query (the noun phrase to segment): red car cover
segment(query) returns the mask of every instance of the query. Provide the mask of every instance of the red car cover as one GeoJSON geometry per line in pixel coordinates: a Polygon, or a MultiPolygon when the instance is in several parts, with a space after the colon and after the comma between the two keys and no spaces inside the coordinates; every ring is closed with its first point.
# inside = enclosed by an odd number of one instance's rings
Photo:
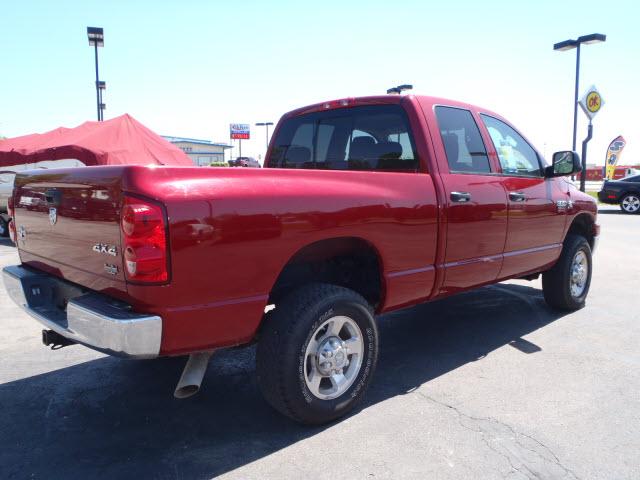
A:
{"type": "Polygon", "coordinates": [[[183,151],[153,132],[126,113],[125,115],[101,122],[88,121],[75,128],[58,128],[43,134],[32,134],[0,141],[0,168],[15,165],[33,163],[46,160],[75,159],[82,161],[86,166],[99,165],[119,165],[126,164],[145,165],[194,166],[193,162],[183,151]]]}

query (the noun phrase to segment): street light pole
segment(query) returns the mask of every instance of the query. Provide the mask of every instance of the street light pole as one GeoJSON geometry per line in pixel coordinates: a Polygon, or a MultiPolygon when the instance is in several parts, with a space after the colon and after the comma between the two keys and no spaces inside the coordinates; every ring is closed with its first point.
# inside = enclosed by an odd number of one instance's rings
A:
{"type": "Polygon", "coordinates": [[[265,125],[266,129],[265,130],[266,134],[265,139],[266,139],[266,143],[265,148],[266,148],[265,153],[267,149],[268,151],[269,139],[269,131],[268,133],[269,128],[269,124],[267,124],[265,125]]]}
{"type": "Polygon", "coordinates": [[[268,151],[269,141],[269,134],[268,129],[269,131],[269,126],[273,126],[273,122],[260,122],[255,124],[257,126],[265,126],[266,128],[266,145],[265,156],[266,154],[267,149],[268,151]]]}
{"type": "Polygon", "coordinates": [[[100,107],[101,101],[100,97],[99,78],[98,55],[98,47],[97,42],[94,42],[95,56],[95,69],[96,77],[95,81],[97,98],[97,111],[98,121],[102,121],[101,115],[101,111],[100,107]]]}
{"type": "Polygon", "coordinates": [[[574,152],[576,148],[577,128],[577,113],[578,103],[579,77],[581,44],[589,44],[602,42],[606,41],[606,35],[595,33],[592,34],[581,36],[576,39],[570,39],[554,44],[553,49],[556,51],[564,51],[576,48],[576,71],[575,80],[574,103],[573,133],[572,138],[572,149],[574,152]]]}
{"type": "Polygon", "coordinates": [[[576,50],[576,73],[575,80],[574,103],[574,107],[573,130],[572,151],[576,150],[577,124],[578,103],[579,81],[580,59],[580,43],[578,43],[576,50]]]}
{"type": "Polygon", "coordinates": [[[95,58],[95,71],[96,77],[95,81],[97,108],[97,120],[102,122],[103,118],[101,93],[101,89],[99,77],[98,54],[98,47],[104,46],[104,37],[103,28],[95,27],[87,27],[87,34],[90,46],[94,46],[95,58]]]}
{"type": "Polygon", "coordinates": [[[97,84],[98,84],[99,94],[99,119],[100,121],[104,121],[104,110],[106,109],[106,105],[103,102],[103,92],[106,88],[106,82],[104,81],[98,81],[97,84]]]}

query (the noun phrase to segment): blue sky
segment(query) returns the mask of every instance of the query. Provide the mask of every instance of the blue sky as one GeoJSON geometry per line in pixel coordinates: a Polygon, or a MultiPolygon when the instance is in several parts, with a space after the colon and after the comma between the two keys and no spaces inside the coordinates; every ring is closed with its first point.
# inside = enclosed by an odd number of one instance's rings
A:
{"type": "MultiPolygon", "coordinates": [[[[608,142],[621,133],[628,141],[621,163],[640,162],[640,131],[637,120],[640,110],[640,38],[638,21],[640,9],[633,1],[537,1],[382,2],[374,1],[272,2],[162,1],[37,1],[3,2],[0,25],[0,135],[11,137],[96,119],[93,53],[86,40],[87,25],[105,28],[105,47],[99,50],[101,78],[107,82],[105,118],[129,113],[160,134],[195,137],[228,142],[228,124],[278,120],[283,113],[299,106],[334,98],[384,93],[388,87],[401,83],[413,83],[416,93],[458,99],[490,108],[511,120],[548,158],[554,150],[571,148],[575,51],[553,52],[553,43],[594,32],[607,34],[607,43],[585,46],[582,51],[580,92],[595,83],[606,103],[594,121],[594,137],[589,146],[589,163],[603,164],[608,142]]],[[[243,142],[243,154],[264,155],[264,130],[252,126],[252,140],[243,142]]],[[[587,134],[585,116],[579,111],[578,142],[587,134]]]]}

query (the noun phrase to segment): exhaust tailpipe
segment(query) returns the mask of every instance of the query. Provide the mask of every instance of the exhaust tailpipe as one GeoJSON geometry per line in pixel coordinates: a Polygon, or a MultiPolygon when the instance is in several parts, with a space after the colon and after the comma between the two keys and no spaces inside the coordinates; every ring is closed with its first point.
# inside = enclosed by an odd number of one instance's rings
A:
{"type": "Polygon", "coordinates": [[[209,361],[214,351],[208,351],[191,354],[188,359],[174,393],[174,398],[182,399],[190,397],[196,394],[199,390],[204,376],[208,366],[209,361]]]}
{"type": "Polygon", "coordinates": [[[67,338],[52,330],[42,330],[42,343],[46,346],[51,346],[51,350],[56,350],[70,345],[74,345],[76,343],[74,341],[67,338]]]}

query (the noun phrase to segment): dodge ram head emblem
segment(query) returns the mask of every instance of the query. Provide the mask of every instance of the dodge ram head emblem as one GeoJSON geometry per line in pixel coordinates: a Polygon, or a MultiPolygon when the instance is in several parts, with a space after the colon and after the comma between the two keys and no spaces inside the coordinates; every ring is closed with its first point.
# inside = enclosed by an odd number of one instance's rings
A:
{"type": "Polygon", "coordinates": [[[110,264],[106,264],[105,262],[104,267],[105,272],[111,275],[117,275],[118,273],[118,268],[116,265],[110,264]]]}
{"type": "Polygon", "coordinates": [[[56,224],[57,220],[57,210],[55,207],[51,207],[50,209],[49,207],[49,219],[50,223],[52,226],[56,224]]]}

